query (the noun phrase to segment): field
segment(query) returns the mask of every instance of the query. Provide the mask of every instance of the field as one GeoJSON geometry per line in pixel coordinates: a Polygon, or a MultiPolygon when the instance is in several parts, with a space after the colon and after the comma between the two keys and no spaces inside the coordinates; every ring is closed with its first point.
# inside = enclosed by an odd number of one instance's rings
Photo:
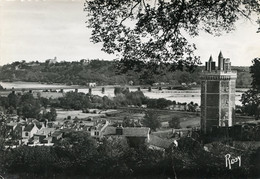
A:
{"type": "MultiPolygon", "coordinates": [[[[90,117],[96,119],[100,118],[104,118],[111,121],[113,123],[122,122],[125,117],[128,117],[136,121],[138,120],[142,120],[145,114],[145,112],[149,109],[135,108],[123,108],[125,109],[108,110],[104,110],[92,109],[91,108],[90,113],[84,113],[80,110],[69,110],[57,109],[57,121],[61,122],[70,115],[72,120],[76,117],[80,119],[85,119],[90,117]],[[93,112],[96,111],[95,113],[93,112]]],[[[158,110],[152,109],[158,114],[158,118],[161,123],[161,127],[157,130],[156,134],[165,136],[172,132],[172,128],[169,127],[168,123],[171,119],[176,117],[180,119],[180,124],[181,128],[189,128],[196,127],[200,126],[200,113],[187,112],[181,111],[158,110]]],[[[251,117],[243,116],[244,117],[238,116],[236,117],[236,121],[237,123],[249,121],[255,120],[251,117]]]]}
{"type": "MultiPolygon", "coordinates": [[[[162,125],[161,129],[159,130],[165,130],[165,128],[168,128],[168,121],[172,119],[174,117],[178,117],[180,120],[180,124],[182,128],[184,128],[198,126],[200,122],[200,115],[195,113],[189,112],[172,111],[162,110],[152,110],[154,111],[158,114],[158,118],[162,125]]],[[[138,109],[128,108],[130,109],[125,108],[123,109],[118,109],[116,114],[115,112],[109,119],[113,121],[122,121],[125,116],[127,116],[131,119],[136,119],[134,120],[142,119],[145,114],[145,111],[148,109],[138,109]]]]}
{"type": "MultiPolygon", "coordinates": [[[[62,121],[69,116],[73,119],[76,117],[80,119],[89,118],[87,117],[97,118],[101,117],[112,121],[113,122],[122,122],[123,120],[126,116],[134,120],[140,120],[144,117],[145,113],[145,109],[139,110],[128,109],[106,110],[101,110],[93,109],[88,113],[84,113],[80,110],[71,110],[57,109],[57,121],[62,121]],[[93,113],[94,110],[97,112],[93,113]]],[[[159,110],[155,112],[159,113],[158,114],[158,118],[162,125],[161,130],[169,129],[168,128],[168,121],[174,117],[178,117],[180,120],[180,124],[182,128],[192,127],[194,126],[198,126],[200,121],[200,116],[197,114],[188,112],[168,111],[163,111],[159,110]]]]}
{"type": "Polygon", "coordinates": [[[90,109],[90,113],[83,113],[82,110],[70,110],[58,109],[56,110],[57,114],[57,121],[62,121],[63,119],[69,117],[67,116],[71,116],[71,119],[74,119],[76,117],[80,119],[88,118],[89,117],[94,117],[92,118],[99,117],[107,115],[104,113],[110,113],[116,111],[114,110],[109,110],[103,111],[94,109],[91,110],[90,109]],[[93,113],[94,110],[97,112],[95,113],[93,113]]]}

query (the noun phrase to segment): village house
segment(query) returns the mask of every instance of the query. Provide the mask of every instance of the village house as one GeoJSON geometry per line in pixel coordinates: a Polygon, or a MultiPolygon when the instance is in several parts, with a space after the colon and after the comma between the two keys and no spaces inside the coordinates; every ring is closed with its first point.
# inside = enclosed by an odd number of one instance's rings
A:
{"type": "Polygon", "coordinates": [[[150,128],[146,127],[128,127],[124,128],[122,127],[118,127],[108,126],[104,131],[103,136],[108,136],[106,137],[113,136],[122,136],[126,137],[128,144],[132,147],[136,147],[145,144],[149,139],[150,128]]]}
{"type": "Polygon", "coordinates": [[[82,123],[83,127],[82,125],[84,131],[91,131],[91,129],[94,125],[95,127],[95,122],[93,121],[83,121],[82,123]]]}
{"type": "Polygon", "coordinates": [[[27,143],[29,139],[33,137],[33,135],[37,133],[39,130],[39,128],[33,123],[29,123],[31,124],[27,124],[22,131],[22,141],[25,143],[27,143]]]}
{"type": "Polygon", "coordinates": [[[33,142],[34,144],[41,143],[39,144],[47,143],[51,143],[52,141],[52,136],[51,138],[52,134],[57,130],[54,128],[42,128],[42,129],[38,131],[38,132],[34,134],[33,138],[33,142]]]}
{"type": "Polygon", "coordinates": [[[56,144],[61,138],[62,138],[63,134],[60,130],[56,130],[56,132],[55,130],[53,134],[51,134],[52,139],[52,143],[56,144]]]}
{"type": "Polygon", "coordinates": [[[11,122],[6,124],[6,130],[8,135],[12,134],[17,125],[17,123],[12,121],[11,122]]]}
{"type": "Polygon", "coordinates": [[[137,147],[141,145],[146,145],[151,149],[164,151],[168,149],[172,146],[177,146],[177,140],[175,139],[163,139],[157,136],[150,134],[150,128],[146,127],[127,127],[117,126],[119,127],[108,126],[104,131],[103,136],[111,138],[119,136],[125,137],[130,147],[137,147]]]}
{"type": "Polygon", "coordinates": [[[176,139],[163,139],[155,135],[150,135],[148,142],[147,140],[148,146],[149,148],[155,150],[159,150],[165,152],[165,150],[169,149],[170,147],[175,146],[177,147],[178,144],[176,139]]]}
{"type": "Polygon", "coordinates": [[[95,138],[101,138],[103,136],[103,132],[107,127],[109,125],[109,121],[105,120],[100,120],[102,121],[97,121],[96,125],[90,128],[90,135],[95,138]]]}

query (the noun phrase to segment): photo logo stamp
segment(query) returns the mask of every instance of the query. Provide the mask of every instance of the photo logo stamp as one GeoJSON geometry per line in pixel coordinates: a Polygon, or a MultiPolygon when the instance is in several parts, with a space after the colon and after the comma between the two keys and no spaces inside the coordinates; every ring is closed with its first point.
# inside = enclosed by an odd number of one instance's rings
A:
{"type": "Polygon", "coordinates": [[[232,169],[232,165],[236,163],[238,163],[238,166],[241,167],[241,156],[233,157],[231,157],[231,154],[226,154],[225,157],[225,161],[226,167],[227,167],[231,170],[232,169]]]}

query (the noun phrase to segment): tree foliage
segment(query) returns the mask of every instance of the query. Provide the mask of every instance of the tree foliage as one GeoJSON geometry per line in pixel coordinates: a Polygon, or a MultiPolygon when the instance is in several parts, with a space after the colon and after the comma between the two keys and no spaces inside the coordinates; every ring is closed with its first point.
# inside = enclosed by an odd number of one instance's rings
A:
{"type": "Polygon", "coordinates": [[[46,113],[42,116],[45,118],[49,121],[55,121],[57,116],[57,113],[55,108],[51,107],[49,112],[46,113]]]}
{"type": "Polygon", "coordinates": [[[161,69],[168,68],[169,70],[182,69],[185,65],[193,70],[193,66],[200,63],[198,58],[193,53],[196,48],[195,44],[188,42],[188,36],[193,37],[199,35],[201,30],[213,35],[219,35],[223,32],[229,32],[233,30],[235,26],[235,22],[241,17],[249,18],[252,12],[260,13],[260,1],[236,0],[196,0],[192,1],[188,0],[132,0],[95,0],[95,1],[85,1],[85,10],[88,14],[87,24],[92,30],[91,40],[95,43],[103,43],[102,50],[110,54],[119,54],[120,62],[117,66],[123,71],[129,70],[142,71],[152,70],[154,73],[161,72],[161,69]]]}
{"type": "Polygon", "coordinates": [[[180,118],[176,116],[172,118],[172,119],[168,121],[169,127],[177,129],[180,129],[181,128],[180,123],[180,118]]]}
{"type": "Polygon", "coordinates": [[[235,148],[230,146],[225,143],[218,142],[214,142],[210,144],[206,144],[207,150],[205,150],[204,146],[190,137],[182,138],[178,141],[179,145],[163,152],[159,150],[153,150],[144,145],[136,148],[128,148],[127,139],[121,136],[116,136],[105,138],[98,142],[90,137],[87,133],[81,132],[70,132],[65,133],[64,138],[58,146],[38,146],[34,147],[26,146],[20,146],[10,150],[0,151],[1,161],[1,171],[5,171],[8,173],[25,174],[25,178],[56,178],[60,173],[62,178],[67,178],[71,176],[79,178],[133,178],[175,178],[189,178],[193,177],[200,178],[259,178],[259,149],[255,150],[250,146],[246,152],[240,148],[235,148]],[[225,154],[230,154],[233,156],[241,156],[242,160],[241,168],[234,164],[231,171],[225,165],[225,154]],[[38,174],[38,176],[30,177],[33,174],[38,174]]]}
{"type": "Polygon", "coordinates": [[[253,65],[250,67],[250,71],[252,79],[252,83],[251,84],[253,89],[254,89],[258,92],[260,92],[260,58],[256,58],[252,60],[253,65]]]}
{"type": "Polygon", "coordinates": [[[169,106],[173,104],[174,103],[170,100],[168,100],[164,98],[160,98],[158,99],[147,99],[147,108],[162,109],[164,109],[169,106]]]}
{"type": "Polygon", "coordinates": [[[255,115],[257,120],[259,118],[260,110],[260,100],[259,96],[260,90],[260,58],[256,58],[252,60],[252,66],[250,66],[250,71],[252,79],[251,88],[247,91],[242,94],[241,101],[243,105],[245,108],[245,112],[250,115],[255,115]]]}
{"type": "Polygon", "coordinates": [[[67,109],[72,109],[79,110],[84,108],[88,108],[90,103],[90,99],[89,96],[83,93],[72,92],[68,92],[64,97],[59,98],[60,104],[59,102],[60,107],[67,109]]]}
{"type": "Polygon", "coordinates": [[[148,127],[153,131],[157,131],[155,130],[161,126],[160,120],[159,122],[158,118],[158,114],[156,112],[152,111],[147,111],[145,114],[144,118],[142,122],[144,126],[148,127]]]}
{"type": "Polygon", "coordinates": [[[7,96],[9,97],[0,97],[0,105],[7,113],[12,114],[17,114],[20,116],[27,118],[37,118],[37,120],[40,116],[39,115],[41,108],[41,104],[39,100],[34,98],[32,94],[30,93],[26,93],[22,95],[18,95],[14,93],[11,93],[7,96]]]}

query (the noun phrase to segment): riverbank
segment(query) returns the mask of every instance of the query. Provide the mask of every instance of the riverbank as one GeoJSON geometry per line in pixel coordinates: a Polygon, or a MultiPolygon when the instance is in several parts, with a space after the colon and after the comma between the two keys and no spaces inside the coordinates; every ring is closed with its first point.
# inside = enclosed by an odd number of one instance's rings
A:
{"type": "MultiPolygon", "coordinates": [[[[201,88],[197,87],[191,90],[171,90],[165,89],[159,90],[158,87],[153,87],[151,91],[148,90],[148,88],[143,88],[139,89],[144,93],[144,95],[150,98],[154,98],[156,99],[161,98],[165,98],[165,99],[182,103],[186,102],[187,103],[193,102],[199,104],[200,106],[200,89],[201,88]]],[[[26,90],[28,91],[33,88],[37,90],[33,92],[35,93],[39,92],[43,95],[41,96],[46,98],[58,96],[54,93],[49,92],[49,94],[43,92],[43,90],[49,89],[64,89],[63,91],[65,92],[78,90],[78,92],[89,93],[89,87],[87,86],[72,85],[50,84],[44,84],[32,82],[23,82],[19,81],[21,82],[0,82],[0,85],[7,89],[17,88],[26,90]]],[[[91,89],[91,94],[96,95],[103,97],[103,96],[114,97],[114,88],[120,86],[118,85],[111,85],[107,86],[97,86],[91,89]],[[102,88],[104,88],[104,91],[102,91],[102,88]]],[[[241,105],[241,104],[240,100],[243,92],[247,90],[246,88],[238,88],[236,91],[236,105],[241,105]]],[[[139,88],[139,86],[124,86],[129,88],[130,91],[137,91],[139,88]]],[[[6,96],[11,92],[5,91],[0,91],[0,95],[6,96]]]]}

